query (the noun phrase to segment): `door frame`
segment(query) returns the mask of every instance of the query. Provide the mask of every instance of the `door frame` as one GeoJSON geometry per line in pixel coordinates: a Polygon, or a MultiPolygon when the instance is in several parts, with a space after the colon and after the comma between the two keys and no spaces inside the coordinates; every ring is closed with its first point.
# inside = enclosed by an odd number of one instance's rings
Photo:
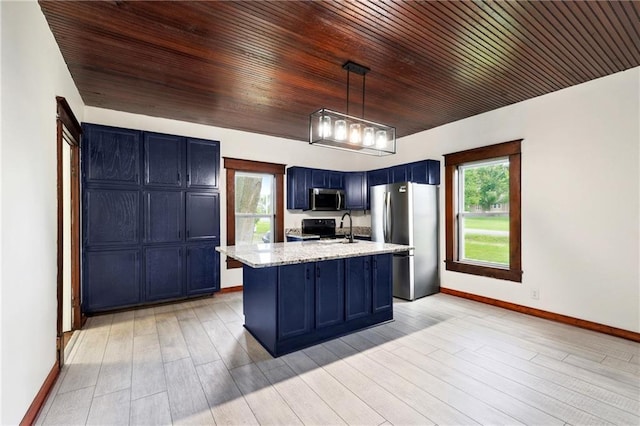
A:
{"type": "Polygon", "coordinates": [[[64,363],[63,322],[63,250],[64,235],[63,224],[64,216],[63,171],[63,143],[69,143],[71,156],[70,162],[71,210],[71,270],[72,320],[72,331],[82,327],[83,317],[80,306],[80,168],[80,148],[82,129],[65,98],[57,96],[56,101],[57,106],[56,118],[57,188],[57,312],[56,358],[60,369],[64,363]]]}

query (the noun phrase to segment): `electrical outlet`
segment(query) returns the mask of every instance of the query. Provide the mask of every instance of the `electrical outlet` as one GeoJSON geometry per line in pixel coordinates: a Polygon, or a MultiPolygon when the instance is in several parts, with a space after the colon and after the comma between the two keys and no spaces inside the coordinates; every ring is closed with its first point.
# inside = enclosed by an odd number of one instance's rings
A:
{"type": "Polygon", "coordinates": [[[531,289],[531,298],[537,300],[539,300],[539,295],[540,297],[539,290],[540,289],[535,288],[533,289],[531,289]]]}

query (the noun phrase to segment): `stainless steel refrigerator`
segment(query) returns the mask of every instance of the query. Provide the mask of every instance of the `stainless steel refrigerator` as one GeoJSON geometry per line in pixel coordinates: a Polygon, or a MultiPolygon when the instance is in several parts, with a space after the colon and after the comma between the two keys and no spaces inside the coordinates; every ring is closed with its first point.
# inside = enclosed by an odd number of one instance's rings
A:
{"type": "Polygon", "coordinates": [[[439,291],[438,216],[438,186],[404,182],[385,185],[371,186],[370,199],[372,222],[372,241],[411,245],[415,249],[402,253],[393,255],[393,296],[408,300],[413,300],[439,291]]]}

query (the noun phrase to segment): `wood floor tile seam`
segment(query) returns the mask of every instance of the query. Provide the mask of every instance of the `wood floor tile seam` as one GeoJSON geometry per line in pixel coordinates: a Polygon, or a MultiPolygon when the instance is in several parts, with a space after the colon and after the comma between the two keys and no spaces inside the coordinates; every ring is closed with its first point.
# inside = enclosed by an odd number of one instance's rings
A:
{"type": "Polygon", "coordinates": [[[613,351],[610,355],[627,361],[631,356],[628,351],[634,352],[636,343],[619,337],[612,336],[594,331],[584,329],[570,325],[523,314],[517,315],[514,311],[508,318],[515,322],[520,323],[527,321],[537,324],[536,329],[544,328],[546,332],[545,336],[565,340],[570,337],[570,343],[578,346],[582,345],[593,351],[599,351],[602,349],[613,351]],[[623,353],[624,357],[616,356],[615,353],[623,353]],[[522,318],[523,315],[527,318],[522,318]]]}
{"type": "Polygon", "coordinates": [[[562,361],[593,372],[597,374],[610,377],[615,376],[613,378],[619,381],[624,382],[639,389],[640,391],[640,377],[639,375],[609,367],[601,362],[594,362],[583,358],[577,355],[572,354],[562,361]]]}
{"type": "MultiPolygon", "coordinates": [[[[417,384],[412,383],[400,375],[390,372],[390,374],[396,375],[400,379],[408,384],[414,386],[430,396],[432,398],[438,401],[445,406],[449,407],[449,409],[458,413],[462,416],[466,417],[473,421],[473,419],[466,414],[450,404],[438,397],[438,395],[432,393],[428,390],[416,385],[417,384]]],[[[377,379],[364,371],[358,369],[356,365],[357,361],[351,362],[347,359],[346,361],[349,363],[372,380],[377,382],[381,386],[385,388],[390,392],[393,393],[391,389],[380,383],[379,383],[377,379]]],[[[363,355],[382,367],[382,365],[377,362],[375,358],[375,353],[371,354],[363,353],[363,355]]],[[[427,414],[423,414],[428,418],[427,414]]],[[[415,407],[411,407],[415,409],[415,407]]],[[[433,422],[437,424],[437,422],[433,422]]]]}
{"type": "MultiPolygon", "coordinates": [[[[410,360],[398,356],[398,355],[393,352],[387,352],[391,355],[411,364],[415,368],[430,376],[438,382],[444,383],[452,389],[459,393],[458,395],[463,394],[468,396],[469,400],[473,401],[486,409],[498,411],[503,415],[513,420],[513,424],[517,423],[522,424],[521,422],[516,420],[513,416],[498,408],[491,405],[472,394],[466,391],[455,384],[440,377],[435,376],[431,371],[426,370],[420,365],[416,364],[410,360]]],[[[461,408],[451,404],[451,402],[444,400],[438,395],[432,393],[426,388],[422,386],[412,378],[404,377],[405,379],[421,388],[446,404],[468,416],[461,408]]],[[[374,358],[375,361],[385,368],[390,368],[384,365],[374,358]]],[[[474,418],[474,420],[481,424],[486,422],[474,418]]],[[[438,391],[442,391],[444,387],[437,386],[438,391]]],[[[446,392],[449,397],[451,392],[446,392]]]]}
{"type": "Polygon", "coordinates": [[[534,370],[527,370],[511,363],[507,365],[533,375],[543,380],[548,381],[582,394],[589,397],[596,395],[601,395],[608,399],[603,399],[602,397],[594,398],[597,400],[637,416],[640,412],[640,402],[627,397],[604,388],[566,374],[549,369],[546,367],[529,362],[530,366],[534,370]],[[626,400],[627,404],[614,405],[610,400],[615,398],[626,400]],[[541,376],[546,371],[548,376],[564,376],[561,378],[559,377],[554,380],[541,376]],[[627,409],[626,405],[635,405],[635,411],[633,407],[627,409]],[[584,391],[578,390],[580,385],[585,389],[584,391]]]}
{"type": "MultiPolygon", "coordinates": [[[[387,419],[387,421],[390,421],[385,414],[380,412],[376,407],[371,406],[371,404],[364,400],[362,396],[352,390],[355,394],[357,396],[366,404],[373,410],[383,418],[387,419]]],[[[405,406],[407,409],[419,414],[416,410],[407,404],[407,403],[400,399],[395,397],[396,396],[386,390],[384,391],[397,400],[397,402],[405,406]]],[[[334,373],[324,366],[321,367],[331,375],[337,380],[342,383],[339,377],[334,373]]],[[[360,372],[356,370],[358,374],[362,374],[360,372]]],[[[348,388],[350,387],[344,384],[342,384],[348,388]]]]}
{"type": "Polygon", "coordinates": [[[363,406],[367,408],[382,420],[379,424],[384,424],[386,421],[385,417],[357,395],[350,389],[317,364],[317,363],[305,354],[302,354],[307,361],[313,364],[313,368],[310,370],[306,370],[301,373],[297,372],[292,360],[286,356],[285,363],[287,365],[311,388],[327,403],[329,403],[328,398],[323,398],[316,389],[315,383],[310,378],[308,374],[317,372],[322,374],[331,380],[336,382],[338,386],[340,386],[342,391],[350,395],[363,406]]]}
{"type": "MultiPolygon", "coordinates": [[[[591,416],[599,418],[604,422],[614,424],[635,424],[638,422],[619,422],[603,417],[602,411],[594,412],[593,404],[602,408],[607,409],[608,406],[617,411],[621,411],[607,404],[597,401],[590,397],[582,395],[574,395],[578,392],[572,391],[564,387],[533,376],[537,380],[545,383],[538,383],[541,385],[546,385],[549,390],[555,390],[557,394],[551,394],[546,391],[541,391],[540,386],[534,386],[529,381],[523,380],[516,380],[512,377],[503,375],[507,366],[506,364],[487,358],[490,361],[494,361],[503,365],[502,369],[496,369],[501,372],[493,371],[499,374],[531,389],[555,399],[560,402],[571,406],[576,409],[585,412],[591,416]],[[587,399],[591,400],[591,404],[583,403],[574,400],[579,396],[583,396],[587,399]],[[564,397],[571,395],[573,399],[565,400],[559,399],[557,395],[564,397]],[[574,405],[577,403],[583,406],[574,405]],[[602,403],[606,407],[601,407],[602,403]],[[559,386],[563,389],[558,389],[559,386]]],[[[617,413],[609,413],[609,415],[619,414],[623,416],[625,414],[617,413]]],[[[531,374],[524,372],[525,375],[532,376],[531,374]]]]}
{"type": "Polygon", "coordinates": [[[569,370],[573,376],[592,384],[609,390],[615,392],[624,392],[624,395],[630,398],[638,398],[640,401],[640,395],[637,390],[627,386],[607,377],[597,375],[590,371],[547,357],[540,355],[530,361],[536,364],[541,365],[554,370],[555,371],[559,371],[557,367],[563,367],[561,372],[569,370]]]}
{"type": "MultiPolygon", "coordinates": [[[[539,352],[542,351],[549,352],[559,350],[544,343],[550,341],[542,335],[536,338],[534,334],[530,334],[525,337],[520,337],[518,332],[513,332],[509,334],[500,330],[491,330],[491,329],[485,332],[496,337],[497,340],[509,339],[510,336],[512,341],[514,339],[518,342],[522,342],[523,345],[531,347],[533,348],[531,350],[539,352]],[[544,339],[541,343],[539,339],[544,339]]],[[[478,323],[486,325],[482,327],[478,324],[470,323],[466,323],[469,327],[475,330],[484,329],[489,326],[482,319],[478,323]]],[[[561,351],[564,352],[568,355],[570,352],[565,349],[561,351]]],[[[604,357],[604,354],[598,354],[599,356],[604,357]]]]}
{"type": "MultiPolygon", "coordinates": [[[[502,387],[510,387],[504,385],[509,385],[514,386],[520,390],[520,392],[513,392],[509,394],[517,399],[554,417],[559,418],[569,424],[580,424],[584,423],[601,424],[605,421],[599,418],[556,399],[531,387],[482,367],[479,367],[487,374],[491,376],[497,376],[502,387]],[[572,410],[577,414],[588,417],[590,421],[579,420],[571,422],[567,419],[563,418],[566,414],[554,413],[557,410],[561,411],[572,410]],[[524,391],[527,395],[523,395],[521,391],[524,391]]],[[[477,370],[477,365],[467,361],[474,369],[475,374],[482,374],[482,372],[477,370]]],[[[456,355],[450,355],[453,357],[458,358],[468,352],[464,352],[456,355]]],[[[459,363],[455,368],[461,371],[459,363]]],[[[494,384],[486,383],[490,386],[495,388],[494,384]]]]}

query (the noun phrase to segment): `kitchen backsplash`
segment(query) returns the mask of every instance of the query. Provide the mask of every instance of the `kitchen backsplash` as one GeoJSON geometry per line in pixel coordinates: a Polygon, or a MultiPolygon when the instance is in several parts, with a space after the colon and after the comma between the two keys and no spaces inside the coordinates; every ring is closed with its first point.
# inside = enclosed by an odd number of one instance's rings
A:
{"type": "MultiPolygon", "coordinates": [[[[354,235],[369,236],[371,235],[371,227],[357,226],[353,226],[353,231],[354,235]]],[[[301,228],[285,228],[285,235],[301,235],[301,228]]],[[[336,235],[347,235],[349,228],[346,226],[342,228],[336,228],[336,235]]]]}

